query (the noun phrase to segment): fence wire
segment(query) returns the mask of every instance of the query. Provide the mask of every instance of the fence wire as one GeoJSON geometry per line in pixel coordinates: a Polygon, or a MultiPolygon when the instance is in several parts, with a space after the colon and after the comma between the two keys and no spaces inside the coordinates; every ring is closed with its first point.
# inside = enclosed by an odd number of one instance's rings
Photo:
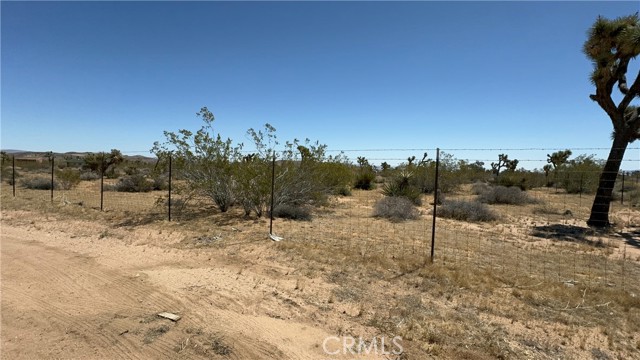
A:
{"type": "MultiPolygon", "coordinates": [[[[368,165],[375,176],[371,189],[349,189],[350,196],[332,195],[316,206],[309,221],[272,218],[271,230],[286,241],[306,244],[344,257],[357,256],[375,261],[418,264],[428,262],[434,241],[434,262],[445,266],[464,267],[495,274],[514,286],[534,286],[551,281],[573,286],[577,284],[640,290],[640,160],[633,157],[623,161],[623,171],[618,173],[608,215],[618,230],[602,233],[587,227],[585,221],[589,218],[604,161],[593,156],[583,156],[565,168],[492,170],[489,153],[497,149],[448,149],[464,151],[463,159],[444,152],[437,160],[439,186],[420,196],[416,219],[397,221],[374,215],[377,205],[386,197],[383,191],[401,172],[393,169],[407,169],[407,164],[419,160],[384,154],[408,149],[370,150],[343,150],[355,154],[376,153],[374,160],[396,164],[368,165]],[[498,185],[523,188],[527,200],[520,204],[490,204],[486,206],[497,218],[489,222],[462,221],[444,217],[433,218],[435,193],[439,194],[436,212],[449,201],[475,202],[487,189],[498,185]]],[[[197,218],[214,216],[235,218],[242,222],[246,217],[239,203],[223,213],[214,205],[210,196],[189,190],[189,176],[179,167],[169,168],[169,162],[150,161],[125,164],[104,174],[81,170],[79,162],[63,158],[14,158],[2,162],[2,202],[28,200],[33,204],[49,202],[63,206],[74,206],[141,217],[149,221],[177,220],[187,222],[197,218]]],[[[287,172],[302,166],[299,161],[288,164],[260,167],[250,180],[258,184],[260,179],[275,179],[273,187],[277,192],[302,180],[294,178],[285,181],[287,172]]],[[[546,154],[558,149],[517,149],[545,155],[530,160],[548,165],[546,154]]],[[[425,167],[425,186],[436,178],[432,168],[425,167]]],[[[263,200],[262,220],[272,214],[263,200]]],[[[363,165],[351,164],[350,168],[356,175],[363,165]]],[[[422,149],[410,149],[415,154],[422,149]]]]}

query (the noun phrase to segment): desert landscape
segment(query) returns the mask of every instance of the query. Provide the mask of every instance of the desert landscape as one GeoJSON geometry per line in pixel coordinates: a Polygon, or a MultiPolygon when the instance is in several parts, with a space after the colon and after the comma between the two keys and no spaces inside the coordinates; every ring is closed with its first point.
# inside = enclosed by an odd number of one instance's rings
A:
{"type": "MultiPolygon", "coordinates": [[[[640,212],[632,206],[613,205],[612,216],[618,227],[606,232],[593,232],[584,223],[591,198],[542,188],[528,191],[539,202],[524,206],[494,205],[502,220],[482,224],[437,218],[435,262],[430,264],[431,206],[426,198],[418,219],[396,222],[372,216],[375,201],[383,197],[380,190],[354,190],[351,196],[334,196],[307,221],[275,219],[272,231],[285,239],[277,243],[269,239],[269,218],[246,218],[238,208],[223,214],[212,208],[199,215],[168,222],[153,204],[160,192],[117,195],[136,196],[121,206],[109,205],[105,210],[69,201],[73,194],[58,190],[52,203],[48,191],[20,189],[17,197],[12,197],[10,185],[2,184],[2,356],[13,359],[50,358],[72,359],[103,358],[219,358],[246,359],[269,358],[308,359],[392,358],[399,359],[448,358],[453,359],[640,358],[640,253],[639,240],[640,212]],[[163,311],[181,316],[177,323],[156,315],[163,311]],[[358,338],[365,344],[358,349],[358,338]],[[383,350],[379,340],[386,339],[383,350]]],[[[471,198],[468,185],[447,198],[471,198]]],[[[94,180],[78,185],[77,194],[97,186],[94,180]]]]}
{"type": "Polygon", "coordinates": [[[285,359],[298,360],[547,359],[640,360],[640,146],[640,14],[635,1],[0,1],[2,88],[0,167],[0,358],[15,360],[46,359],[285,359]]]}

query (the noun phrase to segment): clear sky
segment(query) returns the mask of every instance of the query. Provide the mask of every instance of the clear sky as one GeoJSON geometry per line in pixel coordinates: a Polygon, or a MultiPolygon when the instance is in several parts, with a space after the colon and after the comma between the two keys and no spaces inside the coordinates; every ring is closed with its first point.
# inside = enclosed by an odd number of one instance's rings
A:
{"type": "MultiPolygon", "coordinates": [[[[1,147],[5,149],[69,151],[107,151],[114,147],[126,153],[147,153],[154,141],[163,139],[162,130],[198,129],[202,123],[194,114],[205,105],[216,115],[216,130],[238,142],[249,143],[245,130],[272,124],[281,140],[312,138],[328,145],[330,149],[466,149],[577,148],[604,157],[610,145],[611,123],[605,113],[587,97],[594,90],[588,79],[592,66],[581,50],[587,31],[598,15],[611,18],[639,11],[638,2],[202,2],[1,2],[1,147]]],[[[448,151],[458,157],[492,161],[500,151],[448,151]]],[[[418,152],[362,152],[371,159],[403,159],[418,152]]],[[[632,143],[623,168],[640,169],[638,143],[632,143]]],[[[525,152],[506,151],[513,158],[544,160],[549,151],[525,152]]],[[[638,60],[628,70],[633,77],[638,72],[638,60]]]]}

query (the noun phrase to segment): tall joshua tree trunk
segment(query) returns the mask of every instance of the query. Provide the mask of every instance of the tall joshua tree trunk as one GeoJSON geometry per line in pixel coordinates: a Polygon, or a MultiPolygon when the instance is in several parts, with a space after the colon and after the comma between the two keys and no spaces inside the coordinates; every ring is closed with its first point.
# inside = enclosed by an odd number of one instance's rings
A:
{"type": "Polygon", "coordinates": [[[613,143],[609,153],[608,158],[599,179],[599,184],[592,207],[590,217],[587,223],[590,226],[601,228],[610,226],[609,217],[610,204],[612,199],[612,195],[616,179],[621,166],[622,160],[628,144],[628,141],[624,134],[616,134],[614,136],[613,143]]]}
{"type": "Polygon", "coordinates": [[[595,65],[590,79],[596,88],[596,93],[589,96],[607,113],[612,122],[613,128],[613,143],[606,164],[600,177],[599,184],[588,222],[589,226],[602,228],[611,225],[608,218],[614,185],[628,144],[640,137],[640,112],[637,106],[632,105],[632,101],[640,97],[640,71],[629,88],[626,75],[630,61],[640,54],[640,19],[637,13],[630,16],[626,16],[611,20],[599,17],[590,30],[587,40],[584,44],[583,51],[595,65]],[[623,96],[617,105],[611,96],[616,84],[619,91],[623,96]]]}

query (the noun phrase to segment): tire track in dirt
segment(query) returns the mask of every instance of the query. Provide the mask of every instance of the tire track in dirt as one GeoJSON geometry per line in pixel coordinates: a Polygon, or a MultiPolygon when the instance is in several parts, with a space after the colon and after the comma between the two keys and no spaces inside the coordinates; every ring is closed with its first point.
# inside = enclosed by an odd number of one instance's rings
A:
{"type": "Polygon", "coordinates": [[[147,271],[138,272],[139,264],[123,262],[115,269],[98,262],[93,258],[70,250],[76,249],[62,238],[42,232],[3,226],[1,237],[2,248],[2,357],[11,359],[56,358],[110,359],[115,358],[137,359],[174,358],[218,358],[251,359],[257,358],[306,359],[318,358],[317,350],[310,349],[309,341],[301,348],[295,335],[310,331],[314,340],[327,335],[321,330],[298,323],[293,323],[254,314],[245,315],[237,312],[244,302],[221,299],[178,291],[170,291],[161,283],[147,282],[147,271]],[[189,336],[190,329],[197,329],[208,335],[221,336],[232,348],[232,354],[219,356],[191,351],[180,352],[175,348],[189,336]],[[154,316],[161,311],[173,311],[183,316],[179,323],[172,323],[154,316]],[[149,336],[160,329],[157,336],[149,336]]]}
{"type": "MultiPolygon", "coordinates": [[[[139,359],[165,357],[172,352],[172,344],[166,341],[159,341],[143,346],[137,345],[134,338],[128,340],[108,325],[114,314],[125,312],[136,314],[128,323],[133,329],[145,314],[153,314],[155,310],[180,307],[179,302],[166,296],[150,285],[137,283],[117,272],[101,268],[91,259],[31,242],[27,243],[2,231],[2,260],[8,259],[2,262],[2,324],[5,331],[14,325],[6,322],[26,320],[25,328],[38,323],[48,334],[44,336],[44,343],[55,342],[70,334],[77,334],[87,342],[88,347],[95,351],[100,358],[122,358],[139,359]],[[142,304],[138,299],[146,299],[142,304]]],[[[13,347],[5,341],[8,330],[3,335],[3,357],[15,359],[37,357],[24,347],[13,347]]]]}

